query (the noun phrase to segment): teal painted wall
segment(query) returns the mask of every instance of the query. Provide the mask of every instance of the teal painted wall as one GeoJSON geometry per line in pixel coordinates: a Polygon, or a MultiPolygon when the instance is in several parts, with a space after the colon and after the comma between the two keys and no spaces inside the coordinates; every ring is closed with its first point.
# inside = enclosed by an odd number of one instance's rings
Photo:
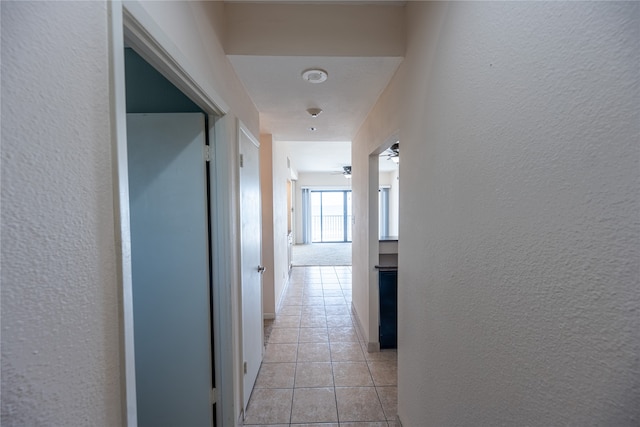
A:
{"type": "Polygon", "coordinates": [[[177,88],[141,57],[132,48],[125,48],[126,101],[127,113],[153,113],[186,112],[205,112],[188,98],[177,88]]]}

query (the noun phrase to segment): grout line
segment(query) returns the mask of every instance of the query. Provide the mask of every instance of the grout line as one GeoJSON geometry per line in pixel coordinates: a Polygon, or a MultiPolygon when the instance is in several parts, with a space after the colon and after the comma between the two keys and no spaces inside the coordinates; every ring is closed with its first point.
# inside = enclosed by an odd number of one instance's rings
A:
{"type": "MultiPolygon", "coordinates": [[[[334,278],[337,277],[337,270],[332,266],[333,273],[325,274],[320,273],[319,283],[314,283],[311,285],[318,285],[322,291],[322,302],[312,304],[307,307],[322,307],[324,311],[324,318],[327,323],[322,327],[317,329],[323,329],[327,334],[327,339],[326,343],[329,350],[329,362],[331,367],[331,371],[336,413],[337,419],[337,424],[341,422],[338,408],[337,395],[337,388],[335,380],[335,367],[331,352],[331,341],[329,338],[329,329],[328,321],[329,317],[340,315],[338,314],[326,314],[325,291],[338,291],[346,298],[345,291],[352,293],[351,289],[344,289],[338,277],[338,289],[325,289],[323,285],[335,285],[334,278]],[[323,276],[325,280],[330,280],[330,282],[323,281],[323,276]]],[[[298,329],[297,342],[292,344],[296,344],[296,354],[294,376],[294,380],[292,392],[291,408],[289,416],[289,425],[292,425],[293,406],[296,386],[296,378],[298,370],[299,360],[299,354],[300,340],[300,334],[302,327],[302,311],[306,305],[303,304],[300,309],[300,321],[296,329],[298,329]]],[[[291,281],[292,289],[298,290],[302,287],[302,297],[307,296],[305,290],[308,284],[304,276],[291,281]]],[[[379,394],[374,382],[373,388],[376,388],[376,395],[381,408],[385,417],[385,422],[389,426],[379,394]]],[[[361,344],[361,338],[356,331],[357,344],[359,344],[360,350],[364,353],[361,344]]],[[[365,363],[372,382],[373,380],[368,361],[365,356],[365,363]]],[[[350,328],[357,328],[353,321],[353,316],[350,315],[351,322],[350,328]]],[[[308,269],[305,268],[305,272],[309,270],[318,272],[318,268],[308,269]]],[[[277,363],[292,363],[290,362],[274,362],[277,363]]],[[[317,276],[312,280],[318,281],[317,276]]],[[[345,326],[335,326],[336,328],[345,326]]],[[[351,273],[350,268],[347,272],[351,273]]],[[[298,275],[292,275],[293,278],[298,275]]]]}

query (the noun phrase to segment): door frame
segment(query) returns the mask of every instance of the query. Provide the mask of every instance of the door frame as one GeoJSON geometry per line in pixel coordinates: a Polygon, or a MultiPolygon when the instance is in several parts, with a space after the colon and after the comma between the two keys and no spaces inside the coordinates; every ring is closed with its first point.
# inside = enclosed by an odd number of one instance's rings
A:
{"type": "Polygon", "coordinates": [[[229,167],[228,156],[233,154],[227,144],[214,142],[224,141],[234,124],[223,118],[230,108],[216,91],[206,85],[173,42],[138,3],[116,1],[108,2],[109,28],[109,52],[110,104],[113,170],[114,213],[119,300],[122,426],[137,426],[132,284],[131,239],[126,124],[126,102],[124,48],[126,43],[208,114],[210,126],[216,124],[210,136],[213,140],[214,160],[212,164],[212,199],[215,209],[211,209],[212,229],[212,240],[211,245],[213,268],[214,358],[216,377],[216,394],[211,396],[217,407],[217,425],[225,425],[235,421],[234,384],[234,374],[235,370],[233,333],[235,326],[233,315],[236,304],[231,286],[237,274],[231,262],[225,262],[223,254],[232,254],[235,247],[233,243],[234,232],[228,230],[233,214],[233,168],[229,167]]]}
{"type": "Polygon", "coordinates": [[[383,143],[371,152],[368,159],[368,228],[367,232],[368,236],[368,249],[369,257],[368,261],[369,305],[369,335],[367,345],[368,352],[380,352],[380,346],[378,330],[379,324],[379,296],[378,271],[375,267],[379,262],[379,232],[380,228],[379,223],[379,158],[380,154],[390,147],[395,142],[399,140],[399,131],[397,130],[385,139],[383,143]]]}

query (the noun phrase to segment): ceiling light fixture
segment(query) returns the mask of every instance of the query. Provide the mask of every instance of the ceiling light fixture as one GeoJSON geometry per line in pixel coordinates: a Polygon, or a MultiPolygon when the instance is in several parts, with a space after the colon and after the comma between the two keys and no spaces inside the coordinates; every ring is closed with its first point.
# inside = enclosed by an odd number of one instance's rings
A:
{"type": "Polygon", "coordinates": [[[310,108],[306,110],[311,116],[311,117],[315,118],[319,116],[322,112],[323,110],[319,108],[310,108]]]}
{"type": "Polygon", "coordinates": [[[306,81],[310,83],[321,83],[327,80],[329,74],[325,70],[319,69],[306,69],[302,74],[302,78],[306,81]]]}

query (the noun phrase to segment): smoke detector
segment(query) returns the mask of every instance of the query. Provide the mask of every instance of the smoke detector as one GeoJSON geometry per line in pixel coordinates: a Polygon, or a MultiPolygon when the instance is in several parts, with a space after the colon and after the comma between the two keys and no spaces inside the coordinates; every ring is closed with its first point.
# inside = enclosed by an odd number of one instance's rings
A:
{"type": "Polygon", "coordinates": [[[319,116],[322,112],[323,110],[319,108],[310,108],[306,110],[311,117],[315,118],[319,116]]]}
{"type": "Polygon", "coordinates": [[[302,78],[306,81],[310,83],[321,83],[327,80],[328,76],[327,71],[320,69],[306,69],[302,74],[302,78]]]}

